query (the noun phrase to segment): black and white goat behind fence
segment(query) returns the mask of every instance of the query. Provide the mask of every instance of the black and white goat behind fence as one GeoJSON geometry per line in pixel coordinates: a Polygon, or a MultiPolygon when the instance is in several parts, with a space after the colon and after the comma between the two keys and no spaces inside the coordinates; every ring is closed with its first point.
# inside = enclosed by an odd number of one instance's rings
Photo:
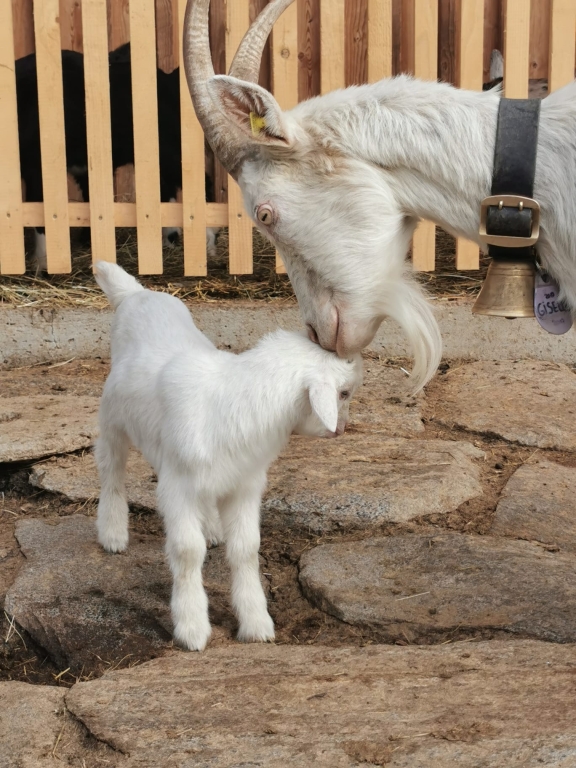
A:
{"type": "MultiPolygon", "coordinates": [[[[26,189],[26,201],[31,202],[43,202],[43,196],[36,57],[34,53],[16,61],[16,77],[21,173],[26,189]]],[[[73,51],[63,50],[62,63],[67,170],[79,185],[84,201],[89,201],[89,186],[85,102],[84,67],[83,55],[73,51]]],[[[158,68],[157,79],[160,184],[160,198],[162,202],[175,201],[182,183],[179,69],[167,74],[158,68]]],[[[109,54],[109,64],[112,148],[112,170],[134,163],[133,119],[131,85],[130,44],[126,44],[109,54]]],[[[44,228],[36,228],[33,262],[37,270],[46,271],[46,246],[44,228]]],[[[163,240],[165,245],[176,243],[181,230],[163,227],[163,240]]],[[[209,255],[214,255],[216,229],[207,229],[207,243],[209,255]]],[[[206,176],[207,199],[211,197],[211,180],[206,176]]]]}

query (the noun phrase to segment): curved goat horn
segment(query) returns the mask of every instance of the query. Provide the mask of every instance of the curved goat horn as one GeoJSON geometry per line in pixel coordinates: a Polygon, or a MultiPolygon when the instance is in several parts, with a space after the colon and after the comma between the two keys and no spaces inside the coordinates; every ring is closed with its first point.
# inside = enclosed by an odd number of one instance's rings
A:
{"type": "Polygon", "coordinates": [[[284,11],[295,0],[271,0],[260,13],[244,36],[231,64],[229,75],[250,82],[258,82],[261,59],[265,45],[275,23],[284,11]]]}
{"type": "MultiPolygon", "coordinates": [[[[210,0],[188,0],[184,22],[183,62],[189,88],[197,116],[209,143],[227,172],[236,178],[243,162],[252,147],[250,140],[239,130],[235,129],[216,108],[207,90],[206,83],[214,74],[210,49],[208,15],[210,0]]],[[[275,22],[292,0],[272,0],[257,17],[245,35],[232,62],[229,74],[240,79],[257,82],[262,54],[266,41],[275,22]]]]}
{"type": "Polygon", "coordinates": [[[215,106],[207,90],[206,83],[214,74],[210,48],[208,14],[210,0],[188,0],[184,22],[183,62],[187,80],[197,117],[203,129],[208,142],[227,172],[236,178],[249,147],[249,140],[232,126],[215,106]]]}

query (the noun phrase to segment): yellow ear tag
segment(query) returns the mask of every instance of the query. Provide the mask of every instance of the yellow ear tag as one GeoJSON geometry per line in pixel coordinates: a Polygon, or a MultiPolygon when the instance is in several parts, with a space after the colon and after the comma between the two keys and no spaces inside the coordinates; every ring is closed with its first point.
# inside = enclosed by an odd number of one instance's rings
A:
{"type": "Polygon", "coordinates": [[[261,131],[266,127],[266,123],[265,118],[260,116],[256,113],[250,111],[250,123],[252,132],[254,136],[258,136],[261,131]]]}

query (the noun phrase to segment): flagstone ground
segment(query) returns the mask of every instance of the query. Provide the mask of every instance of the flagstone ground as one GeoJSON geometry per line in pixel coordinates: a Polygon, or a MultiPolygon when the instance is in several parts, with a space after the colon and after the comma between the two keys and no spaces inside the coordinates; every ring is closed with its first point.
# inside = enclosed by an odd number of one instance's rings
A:
{"type": "Polygon", "coordinates": [[[228,597],[229,579],[221,547],[210,550],[205,574],[214,634],[206,655],[187,654],[173,646],[169,610],[170,576],[164,562],[162,524],[154,509],[154,472],[136,455],[130,460],[131,544],[126,555],[106,555],[96,543],[94,524],[98,485],[89,447],[94,433],[94,406],[109,368],[106,360],[87,360],[1,372],[0,402],[0,566],[0,702],[0,766],[49,765],[59,756],[69,765],[232,766],[236,765],[427,766],[547,765],[568,768],[576,763],[576,675],[576,453],[576,375],[567,366],[531,361],[489,363],[449,362],[419,398],[408,395],[405,360],[366,358],[366,383],[352,407],[349,433],[337,441],[294,440],[273,468],[263,505],[261,568],[277,633],[276,647],[242,646],[234,639],[235,623],[228,597]],[[445,682],[457,675],[470,682],[460,705],[458,685],[445,682]],[[231,716],[239,699],[251,717],[231,716]],[[33,740],[23,738],[31,722],[39,722],[33,740]]]}

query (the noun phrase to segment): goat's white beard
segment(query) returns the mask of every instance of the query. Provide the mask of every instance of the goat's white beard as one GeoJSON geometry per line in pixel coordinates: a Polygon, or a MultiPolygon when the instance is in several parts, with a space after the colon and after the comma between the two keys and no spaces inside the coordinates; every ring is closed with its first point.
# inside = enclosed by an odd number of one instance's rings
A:
{"type": "Polygon", "coordinates": [[[435,374],[442,356],[442,340],[438,324],[431,306],[422,288],[416,284],[407,275],[396,283],[388,301],[387,314],[398,322],[405,334],[410,345],[414,362],[411,374],[411,388],[414,393],[420,391],[432,378],[435,374]]]}

